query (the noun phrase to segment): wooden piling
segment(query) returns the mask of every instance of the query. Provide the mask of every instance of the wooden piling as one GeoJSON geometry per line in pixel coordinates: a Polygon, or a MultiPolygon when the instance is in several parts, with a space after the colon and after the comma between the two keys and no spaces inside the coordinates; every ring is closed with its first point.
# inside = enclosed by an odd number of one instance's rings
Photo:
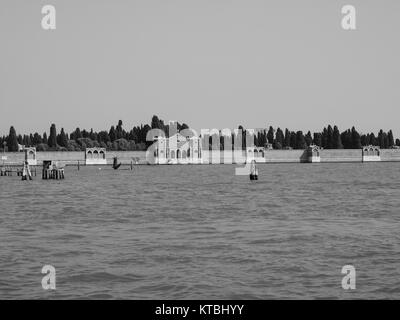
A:
{"type": "Polygon", "coordinates": [[[42,173],[42,179],[47,180],[60,180],[65,179],[64,169],[44,169],[42,173]]]}
{"type": "Polygon", "coordinates": [[[42,177],[43,180],[50,180],[48,179],[60,180],[65,178],[64,171],[64,167],[60,168],[55,164],[51,161],[49,160],[43,162],[42,177]]]}

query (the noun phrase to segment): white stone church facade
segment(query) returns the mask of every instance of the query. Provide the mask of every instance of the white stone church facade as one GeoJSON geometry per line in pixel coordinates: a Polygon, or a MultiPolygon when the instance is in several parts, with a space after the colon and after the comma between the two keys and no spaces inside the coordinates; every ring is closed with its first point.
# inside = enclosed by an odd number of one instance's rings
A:
{"type": "Polygon", "coordinates": [[[197,137],[186,137],[180,134],[181,133],[177,133],[170,137],[155,137],[154,158],[154,164],[202,164],[202,155],[201,138],[197,137]]]}

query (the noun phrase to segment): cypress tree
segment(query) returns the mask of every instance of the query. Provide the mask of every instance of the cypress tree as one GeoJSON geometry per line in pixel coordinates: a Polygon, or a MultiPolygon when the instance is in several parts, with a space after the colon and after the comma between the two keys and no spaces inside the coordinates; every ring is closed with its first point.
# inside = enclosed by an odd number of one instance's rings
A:
{"type": "Polygon", "coordinates": [[[7,139],[7,143],[8,151],[11,152],[17,152],[18,150],[18,144],[16,132],[14,127],[12,125],[10,128],[9,135],[7,139]]]}
{"type": "Polygon", "coordinates": [[[268,143],[273,144],[274,138],[274,130],[272,126],[270,126],[268,131],[267,136],[268,143]]]}
{"type": "Polygon", "coordinates": [[[52,124],[50,128],[50,135],[48,141],[48,146],[51,148],[56,148],[57,146],[57,135],[56,128],[55,124],[52,124]]]}
{"type": "Polygon", "coordinates": [[[369,134],[367,134],[366,137],[365,145],[370,145],[371,143],[371,135],[369,134]]]}
{"type": "Polygon", "coordinates": [[[393,147],[395,143],[394,144],[394,139],[392,130],[389,130],[388,135],[388,147],[391,148],[393,147]]]}
{"type": "Polygon", "coordinates": [[[76,128],[75,132],[73,134],[73,138],[72,140],[78,141],[78,139],[81,139],[83,137],[81,132],[80,128],[76,128]]]}
{"type": "Polygon", "coordinates": [[[23,145],[28,147],[32,145],[32,142],[29,135],[24,135],[23,138],[23,145]]]}
{"type": "Polygon", "coordinates": [[[160,129],[160,122],[159,118],[155,115],[153,115],[151,122],[151,128],[154,129],[160,129]]]}
{"type": "Polygon", "coordinates": [[[369,135],[362,134],[360,140],[361,140],[361,144],[362,146],[366,146],[368,145],[367,141],[368,141],[367,135],[369,138],[369,135]]]}
{"type": "Polygon", "coordinates": [[[119,139],[124,138],[124,136],[122,126],[123,124],[121,119],[120,121],[119,119],[118,124],[116,128],[116,138],[119,139]]]}
{"type": "Polygon", "coordinates": [[[333,146],[331,146],[335,149],[343,149],[342,141],[341,140],[341,136],[338,128],[335,124],[333,131],[333,138],[332,136],[333,142],[333,146]]]}
{"type": "Polygon", "coordinates": [[[309,146],[313,143],[312,135],[311,137],[311,133],[309,130],[305,136],[305,141],[308,147],[309,146]]]}
{"type": "Polygon", "coordinates": [[[291,141],[291,134],[290,132],[286,127],[285,131],[284,146],[284,147],[288,148],[286,147],[290,147],[291,141]]]}
{"type": "Polygon", "coordinates": [[[258,130],[258,145],[259,147],[263,147],[265,146],[267,141],[266,134],[265,130],[258,130]]]}
{"type": "Polygon", "coordinates": [[[322,134],[321,139],[321,143],[323,148],[327,148],[328,144],[328,132],[326,128],[324,128],[322,134]]]}
{"type": "Polygon", "coordinates": [[[378,134],[378,139],[377,137],[379,147],[382,148],[384,148],[384,139],[383,130],[381,129],[378,134]]]}
{"type": "Polygon", "coordinates": [[[294,149],[296,148],[297,144],[296,137],[296,133],[292,131],[290,134],[290,147],[294,149]]]}
{"type": "Polygon", "coordinates": [[[42,137],[36,132],[33,137],[33,143],[34,145],[38,145],[38,144],[42,143],[42,137]]]}
{"type": "Polygon", "coordinates": [[[284,135],[282,130],[278,127],[275,135],[275,139],[274,148],[277,149],[282,149],[284,144],[284,135]]]}
{"type": "Polygon", "coordinates": [[[383,132],[383,148],[386,149],[389,147],[389,143],[388,134],[385,132],[383,132]]]}
{"type": "Polygon", "coordinates": [[[117,139],[117,136],[116,131],[114,126],[112,126],[109,132],[110,141],[113,142],[117,139]]]}
{"type": "Polygon", "coordinates": [[[333,130],[331,126],[332,125],[328,125],[327,134],[327,144],[326,148],[329,149],[333,149],[334,147],[333,134],[333,130]]]}
{"type": "Polygon", "coordinates": [[[345,149],[349,149],[353,148],[353,144],[352,135],[349,129],[345,131],[341,134],[341,140],[343,145],[345,149]]]}
{"type": "Polygon", "coordinates": [[[356,130],[354,126],[353,126],[351,131],[352,143],[352,148],[355,149],[360,149],[361,147],[361,139],[359,134],[356,130]]]}
{"type": "Polygon", "coordinates": [[[316,145],[320,147],[322,147],[322,134],[318,132],[314,132],[314,138],[313,140],[315,144],[316,145]]]}
{"type": "Polygon", "coordinates": [[[305,149],[306,147],[305,137],[304,136],[302,131],[297,131],[296,136],[296,149],[305,149]]]}
{"type": "Polygon", "coordinates": [[[370,139],[369,144],[374,145],[372,146],[377,146],[378,144],[378,142],[376,138],[374,133],[371,133],[370,135],[370,139]]]}
{"type": "Polygon", "coordinates": [[[65,133],[63,128],[62,128],[57,141],[59,145],[66,148],[67,146],[68,148],[68,139],[66,134],[65,133]]]}

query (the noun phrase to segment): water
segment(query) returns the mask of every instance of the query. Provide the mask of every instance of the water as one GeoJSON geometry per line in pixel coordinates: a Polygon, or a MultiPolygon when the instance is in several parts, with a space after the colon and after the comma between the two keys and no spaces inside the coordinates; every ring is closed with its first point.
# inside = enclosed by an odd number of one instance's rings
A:
{"type": "Polygon", "coordinates": [[[119,299],[188,299],[363,298],[400,298],[400,163],[352,164],[268,164],[259,166],[260,181],[250,182],[248,176],[234,176],[234,166],[225,165],[183,166],[139,166],[133,171],[91,167],[67,168],[65,181],[44,181],[37,177],[33,182],[23,182],[16,177],[0,177],[0,299],[92,298],[119,299]],[[357,271],[355,291],[344,291],[341,286],[341,268],[348,263],[354,265],[357,271]],[[56,268],[56,291],[44,291],[41,285],[41,267],[48,263],[56,268]]]}

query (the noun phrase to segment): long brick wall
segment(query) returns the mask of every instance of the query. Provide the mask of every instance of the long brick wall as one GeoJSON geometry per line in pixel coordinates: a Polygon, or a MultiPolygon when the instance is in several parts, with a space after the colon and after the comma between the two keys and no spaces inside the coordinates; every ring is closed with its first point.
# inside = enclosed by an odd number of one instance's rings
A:
{"type": "MultiPolygon", "coordinates": [[[[361,149],[352,149],[330,150],[325,149],[320,152],[321,158],[321,162],[362,162],[362,153],[361,149]]],[[[304,150],[266,150],[264,160],[258,162],[275,163],[299,163],[304,156],[304,150]]],[[[85,157],[85,152],[37,152],[38,165],[41,165],[43,160],[52,160],[61,162],[65,164],[76,164],[79,162],[84,165],[85,157]]],[[[129,165],[133,158],[139,158],[139,163],[146,163],[146,151],[107,151],[107,163],[111,163],[114,156],[118,157],[118,161],[129,165]]],[[[400,161],[400,149],[381,149],[381,161],[400,161]]],[[[5,164],[21,164],[24,160],[24,152],[22,152],[0,154],[7,157],[5,164]]],[[[214,157],[214,163],[224,163],[224,158],[223,154],[209,152],[208,162],[212,164],[212,157],[214,157]]],[[[207,159],[203,158],[203,162],[207,163],[207,159]]]]}
{"type": "MultiPolygon", "coordinates": [[[[37,157],[38,165],[41,165],[43,160],[48,160],[57,161],[66,164],[78,164],[78,160],[83,165],[85,161],[85,152],[37,152],[37,157]]],[[[119,162],[125,164],[129,164],[133,158],[139,158],[140,162],[144,162],[146,157],[144,151],[110,151],[106,153],[107,162],[112,164],[113,157],[117,155],[119,162]]],[[[0,154],[7,156],[6,164],[21,164],[24,160],[24,152],[15,152],[11,153],[0,154]]]]}
{"type": "Polygon", "coordinates": [[[321,162],[361,162],[362,160],[362,150],[360,149],[325,149],[321,151],[320,152],[321,162]]]}

